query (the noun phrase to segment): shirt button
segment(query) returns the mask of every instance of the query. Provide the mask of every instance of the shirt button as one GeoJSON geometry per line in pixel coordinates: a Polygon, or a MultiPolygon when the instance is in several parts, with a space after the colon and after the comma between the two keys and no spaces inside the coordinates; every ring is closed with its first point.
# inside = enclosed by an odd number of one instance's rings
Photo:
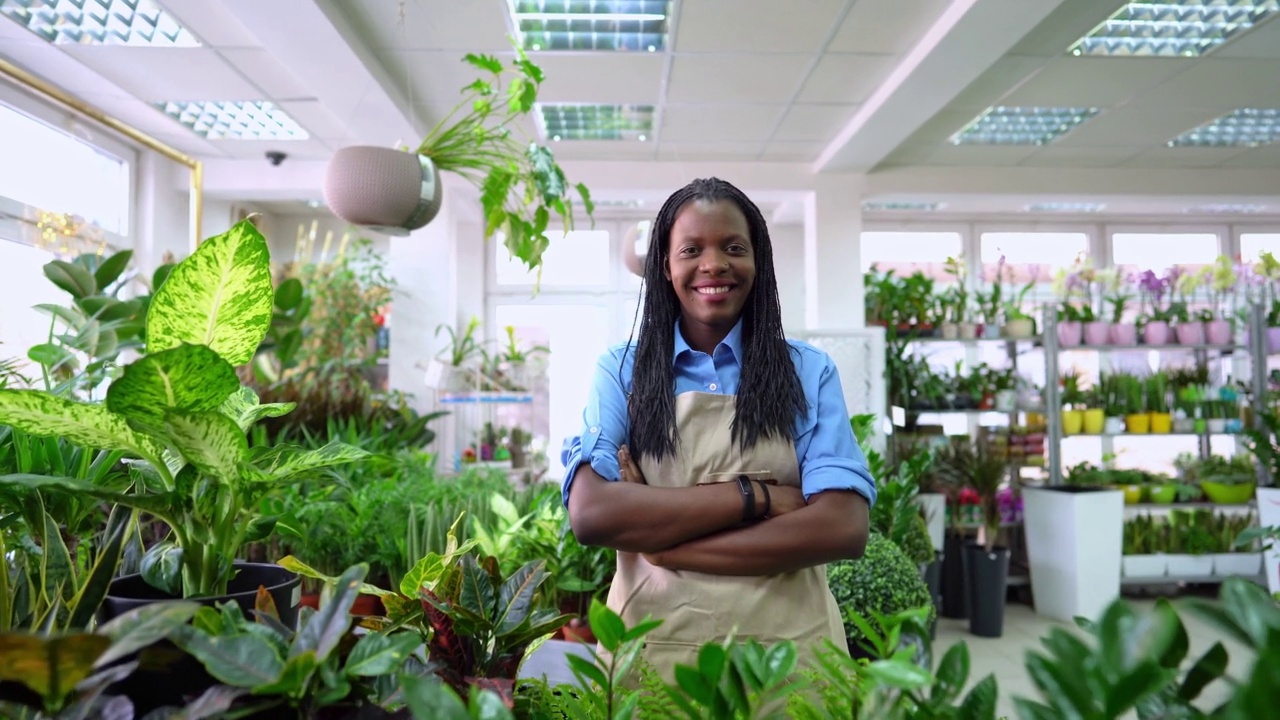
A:
{"type": "Polygon", "coordinates": [[[599,429],[598,427],[591,427],[590,430],[591,433],[594,434],[598,433],[599,429]]]}
{"type": "Polygon", "coordinates": [[[713,391],[717,390],[717,384],[712,382],[709,386],[709,390],[713,391]]]}

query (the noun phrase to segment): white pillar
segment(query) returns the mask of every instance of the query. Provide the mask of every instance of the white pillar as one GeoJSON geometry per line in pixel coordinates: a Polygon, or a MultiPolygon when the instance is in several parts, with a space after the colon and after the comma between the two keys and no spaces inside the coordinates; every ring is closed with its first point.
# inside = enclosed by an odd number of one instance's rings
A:
{"type": "Polygon", "coordinates": [[[396,284],[392,300],[389,363],[389,388],[412,394],[414,407],[421,412],[430,411],[430,394],[425,384],[426,366],[448,342],[448,337],[435,337],[436,328],[442,324],[457,325],[457,289],[455,220],[450,204],[446,201],[439,214],[430,224],[406,237],[391,237],[389,271],[396,284]]]}
{"type": "Polygon", "coordinates": [[[863,277],[860,266],[860,237],[862,225],[861,201],[866,177],[859,175],[816,175],[815,188],[805,199],[805,317],[807,330],[837,330],[859,328],[865,325],[863,277]]]}

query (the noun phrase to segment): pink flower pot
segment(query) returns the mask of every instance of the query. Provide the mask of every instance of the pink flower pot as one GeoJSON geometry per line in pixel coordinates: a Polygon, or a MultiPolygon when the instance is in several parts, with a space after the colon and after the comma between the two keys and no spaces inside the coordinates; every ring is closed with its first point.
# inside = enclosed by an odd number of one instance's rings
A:
{"type": "Polygon", "coordinates": [[[1067,322],[1060,322],[1057,327],[1057,331],[1060,347],[1076,347],[1081,344],[1083,337],[1082,332],[1083,328],[1080,322],[1069,321],[1067,322]]]}
{"type": "Polygon", "coordinates": [[[1268,353],[1273,353],[1280,352],[1280,327],[1269,327],[1267,330],[1267,349],[1268,353]]]}
{"type": "Polygon", "coordinates": [[[1137,329],[1135,324],[1118,323],[1110,325],[1110,343],[1117,346],[1133,346],[1137,345],[1137,329]]]}
{"type": "Polygon", "coordinates": [[[1226,345],[1232,343],[1232,330],[1230,322],[1224,319],[1217,319],[1206,323],[1206,331],[1207,343],[1215,345],[1226,345]]]}
{"type": "Polygon", "coordinates": [[[1176,326],[1176,333],[1179,344],[1186,345],[1199,345],[1204,344],[1205,336],[1205,331],[1203,323],[1199,322],[1190,322],[1186,323],[1181,323],[1176,326]]]}
{"type": "Polygon", "coordinates": [[[1170,328],[1167,322],[1163,321],[1151,321],[1146,324],[1143,329],[1143,342],[1148,345],[1167,345],[1170,338],[1170,328]]]}
{"type": "Polygon", "coordinates": [[[1107,345],[1110,339],[1111,327],[1110,323],[1103,321],[1093,321],[1085,324],[1083,330],[1085,344],[1094,346],[1107,345]]]}

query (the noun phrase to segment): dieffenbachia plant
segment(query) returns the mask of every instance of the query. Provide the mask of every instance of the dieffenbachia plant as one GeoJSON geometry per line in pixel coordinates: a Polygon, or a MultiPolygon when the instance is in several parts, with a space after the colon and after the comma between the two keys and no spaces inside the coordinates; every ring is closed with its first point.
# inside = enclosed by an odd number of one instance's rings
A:
{"type": "Polygon", "coordinates": [[[0,422],[34,435],[63,437],[85,447],[123,451],[134,483],[129,489],[106,488],[82,479],[30,474],[0,476],[0,484],[86,496],[142,510],[169,525],[170,538],[147,551],[142,570],[148,583],[171,594],[197,598],[224,594],[233,573],[233,558],[244,543],[263,538],[273,530],[278,518],[261,513],[262,500],[281,483],[302,477],[320,468],[359,460],[366,452],[337,442],[309,451],[281,447],[250,453],[245,433],[260,419],[288,414],[294,404],[260,404],[252,390],[241,385],[235,367],[250,362],[271,325],[274,295],[266,240],[249,221],[243,221],[223,234],[209,239],[176,267],[154,295],[146,316],[147,353],[128,365],[108,389],[105,403],[83,403],[38,390],[0,390],[0,422]]]}

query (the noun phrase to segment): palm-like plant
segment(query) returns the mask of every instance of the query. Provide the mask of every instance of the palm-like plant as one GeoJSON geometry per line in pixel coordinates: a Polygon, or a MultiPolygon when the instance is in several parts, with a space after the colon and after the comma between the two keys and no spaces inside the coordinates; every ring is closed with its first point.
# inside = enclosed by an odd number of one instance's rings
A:
{"type": "Polygon", "coordinates": [[[997,499],[998,492],[1008,475],[1008,460],[990,443],[984,440],[951,442],[940,454],[938,460],[938,469],[957,487],[970,486],[979,496],[984,518],[984,532],[983,543],[986,550],[990,551],[994,548],[999,529],[1000,517],[997,499]]]}

